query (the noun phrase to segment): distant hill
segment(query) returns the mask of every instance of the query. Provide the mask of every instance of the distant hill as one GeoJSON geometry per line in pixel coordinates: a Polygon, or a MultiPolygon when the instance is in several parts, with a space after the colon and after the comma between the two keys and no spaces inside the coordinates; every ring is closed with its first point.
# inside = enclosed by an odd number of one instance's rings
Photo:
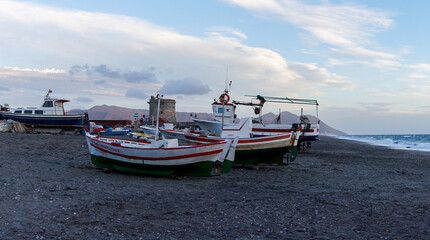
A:
{"type": "MultiPolygon", "coordinates": [[[[347,135],[347,133],[340,131],[329,126],[320,119],[320,134],[325,135],[347,135]]],[[[296,123],[300,121],[300,117],[287,111],[283,111],[282,113],[281,111],[281,123],[284,124],[289,124],[296,123]]],[[[264,123],[270,123],[274,122],[277,117],[278,119],[278,116],[273,113],[268,113],[261,116],[264,123]]],[[[319,120],[314,116],[310,115],[305,115],[308,116],[311,121],[311,123],[315,123],[319,120]]]]}
{"type": "MultiPolygon", "coordinates": [[[[69,111],[67,114],[81,114],[84,112],[88,112],[90,119],[97,120],[129,120],[134,121],[134,114],[137,113],[140,119],[144,114],[147,118],[149,115],[149,110],[145,109],[133,109],[115,106],[102,105],[100,106],[95,106],[88,110],[81,110],[77,109],[69,111]]],[[[176,118],[178,122],[192,122],[191,115],[194,117],[196,116],[200,119],[209,120],[213,120],[214,118],[213,114],[205,113],[176,112],[176,118]]],[[[346,133],[333,128],[329,126],[320,120],[320,134],[325,135],[347,135],[346,133]]],[[[281,123],[286,124],[290,124],[299,122],[299,116],[295,114],[291,113],[287,111],[283,111],[281,114],[281,123]]],[[[278,116],[273,113],[268,113],[263,115],[262,114],[263,123],[273,123],[278,116]]],[[[317,118],[311,115],[307,115],[310,119],[312,123],[317,123],[317,118]]]]}
{"type": "MultiPolygon", "coordinates": [[[[100,106],[95,106],[88,110],[75,109],[67,112],[67,114],[83,114],[84,112],[88,112],[89,118],[95,120],[130,120],[135,121],[134,116],[137,112],[140,119],[144,115],[149,118],[149,110],[145,109],[133,109],[115,106],[102,105],[100,106]]],[[[214,119],[213,114],[203,113],[176,112],[176,118],[178,122],[192,122],[191,113],[193,117],[196,116],[201,119],[210,120],[214,119]]]]}

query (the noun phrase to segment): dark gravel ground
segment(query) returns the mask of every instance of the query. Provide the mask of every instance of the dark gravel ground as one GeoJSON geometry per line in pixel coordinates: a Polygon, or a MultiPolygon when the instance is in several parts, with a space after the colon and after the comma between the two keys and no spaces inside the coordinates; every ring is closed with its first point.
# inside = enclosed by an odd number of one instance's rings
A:
{"type": "Polygon", "coordinates": [[[321,137],[321,141],[314,143],[311,150],[300,153],[295,162],[287,166],[262,166],[258,170],[252,169],[235,168],[229,173],[218,177],[204,178],[187,177],[183,179],[142,176],[102,171],[91,164],[84,136],[43,135],[0,133],[0,239],[235,239],[430,239],[430,153],[395,150],[327,137],[321,137]]]}

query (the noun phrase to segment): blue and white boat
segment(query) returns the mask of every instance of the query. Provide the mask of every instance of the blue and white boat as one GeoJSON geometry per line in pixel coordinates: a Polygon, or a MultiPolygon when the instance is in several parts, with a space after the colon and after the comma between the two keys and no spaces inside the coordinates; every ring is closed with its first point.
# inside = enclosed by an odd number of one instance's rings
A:
{"type": "Polygon", "coordinates": [[[49,90],[45,97],[42,106],[38,108],[33,107],[25,108],[17,108],[13,110],[9,111],[10,110],[0,112],[0,120],[8,120],[10,119],[24,124],[28,127],[37,128],[49,128],[72,129],[82,129],[88,122],[88,115],[86,114],[66,115],[64,107],[64,103],[71,101],[66,99],[53,98],[48,95],[53,91],[49,90]]]}

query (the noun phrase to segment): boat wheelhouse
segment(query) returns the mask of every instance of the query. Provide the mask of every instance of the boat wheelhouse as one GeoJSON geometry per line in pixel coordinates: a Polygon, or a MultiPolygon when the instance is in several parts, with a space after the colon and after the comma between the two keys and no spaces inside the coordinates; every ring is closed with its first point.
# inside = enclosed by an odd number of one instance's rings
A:
{"type": "Polygon", "coordinates": [[[70,102],[70,100],[62,99],[54,99],[50,97],[49,97],[48,93],[44,100],[44,101],[43,105],[39,108],[34,108],[30,107],[25,109],[21,108],[19,108],[15,109],[13,113],[18,114],[28,114],[49,115],[66,115],[64,108],[64,103],[66,102],[70,102]]]}

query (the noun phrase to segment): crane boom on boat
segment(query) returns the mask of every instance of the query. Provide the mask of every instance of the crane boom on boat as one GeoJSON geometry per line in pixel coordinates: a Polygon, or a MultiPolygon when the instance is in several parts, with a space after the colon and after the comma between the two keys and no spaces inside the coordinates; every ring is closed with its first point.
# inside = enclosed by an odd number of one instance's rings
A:
{"type": "Polygon", "coordinates": [[[314,105],[318,106],[319,104],[317,100],[309,99],[287,98],[289,97],[273,97],[269,96],[253,95],[246,95],[244,96],[256,98],[262,102],[271,102],[283,103],[300,104],[314,105]]]}

